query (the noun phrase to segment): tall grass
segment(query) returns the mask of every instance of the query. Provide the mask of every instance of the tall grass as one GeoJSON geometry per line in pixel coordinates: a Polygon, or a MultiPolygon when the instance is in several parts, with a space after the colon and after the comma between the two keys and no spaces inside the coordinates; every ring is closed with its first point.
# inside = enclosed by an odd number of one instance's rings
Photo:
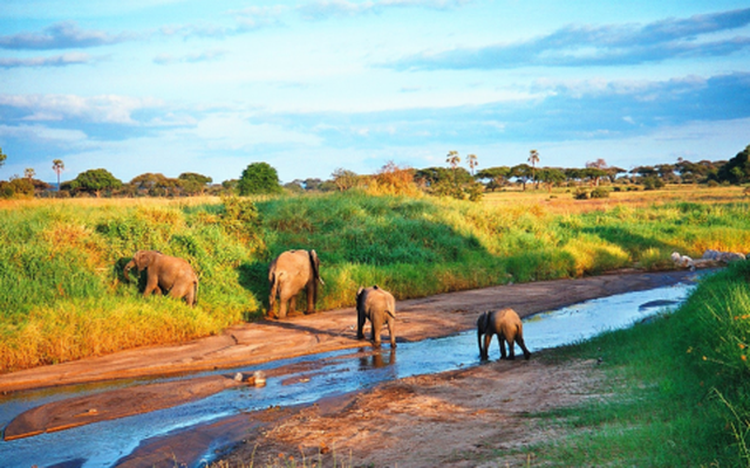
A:
{"type": "Polygon", "coordinates": [[[747,358],[750,333],[750,262],[740,262],[704,280],[684,305],[674,312],[647,324],[641,324],[631,329],[607,333],[578,346],[570,347],[565,355],[554,358],[600,358],[609,382],[600,389],[606,396],[594,403],[541,415],[572,430],[573,435],[549,444],[533,447],[538,462],[547,466],[747,466],[750,462],[750,371],[747,358]]]}
{"type": "Polygon", "coordinates": [[[318,310],[352,305],[358,286],[376,284],[392,291],[398,299],[513,282],[576,277],[636,265],[649,269],[672,268],[669,256],[673,250],[699,257],[703,249],[738,250],[749,243],[750,225],[746,203],[714,205],[678,202],[635,208],[619,205],[609,209],[571,214],[550,210],[543,204],[495,205],[422,197],[374,196],[359,192],[256,199],[143,200],[49,200],[0,205],[0,369],[5,371],[99,354],[145,344],[173,342],[214,333],[231,324],[260,317],[267,306],[267,267],[272,258],[290,248],[316,249],[322,261],[322,275],[326,283],[320,294],[318,310]],[[200,277],[199,304],[193,310],[170,298],[141,298],[136,282],[127,282],[121,273],[124,265],[138,249],[154,249],[189,260],[200,277]]]}

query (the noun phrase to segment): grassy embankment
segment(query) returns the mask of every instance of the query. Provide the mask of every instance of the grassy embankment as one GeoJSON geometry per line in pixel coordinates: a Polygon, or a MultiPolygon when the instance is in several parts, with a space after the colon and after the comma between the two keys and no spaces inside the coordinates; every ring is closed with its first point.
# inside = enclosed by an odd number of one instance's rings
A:
{"type": "Polygon", "coordinates": [[[248,200],[193,199],[189,200],[60,200],[9,202],[0,207],[0,372],[97,355],[146,344],[174,342],[215,333],[231,324],[263,315],[267,293],[266,267],[273,256],[290,248],[316,248],[321,260],[325,283],[318,306],[323,310],[352,304],[357,286],[375,283],[393,291],[398,299],[503,283],[573,277],[636,265],[649,269],[670,268],[669,254],[674,250],[698,257],[704,249],[741,250],[750,244],[750,227],[746,205],[734,194],[723,199],[732,203],[657,202],[665,196],[653,192],[652,205],[633,207],[614,198],[588,212],[579,208],[586,202],[530,199],[525,194],[497,194],[481,204],[426,198],[373,197],[361,194],[336,194],[259,200],[254,205],[248,200]],[[136,282],[125,282],[121,269],[137,249],[155,249],[190,260],[201,280],[198,305],[192,309],[166,297],[140,298],[136,282]]]}
{"type": "Polygon", "coordinates": [[[606,333],[548,358],[557,360],[601,358],[606,377],[601,398],[586,405],[534,416],[548,419],[546,426],[558,426],[561,433],[567,436],[525,450],[533,466],[572,466],[729,467],[750,465],[750,339],[750,261],[736,264],[703,281],[685,304],[673,313],[630,329],[606,333]]]}

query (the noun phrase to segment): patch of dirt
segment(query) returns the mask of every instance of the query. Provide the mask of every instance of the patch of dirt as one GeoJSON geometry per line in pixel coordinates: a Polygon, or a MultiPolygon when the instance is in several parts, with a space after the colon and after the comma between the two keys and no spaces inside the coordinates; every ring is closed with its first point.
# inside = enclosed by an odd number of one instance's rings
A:
{"type": "Polygon", "coordinates": [[[527,361],[499,361],[462,370],[407,378],[379,385],[372,390],[279,414],[268,423],[275,410],[249,414],[249,420],[266,421],[265,425],[255,428],[236,449],[222,460],[225,465],[233,466],[284,466],[291,458],[320,466],[429,467],[526,466],[526,456],[512,452],[524,446],[558,437],[557,428],[547,425],[548,421],[533,419],[530,413],[577,404],[587,399],[599,397],[593,389],[601,374],[597,369],[595,360],[554,364],[538,357],[527,361]]]}

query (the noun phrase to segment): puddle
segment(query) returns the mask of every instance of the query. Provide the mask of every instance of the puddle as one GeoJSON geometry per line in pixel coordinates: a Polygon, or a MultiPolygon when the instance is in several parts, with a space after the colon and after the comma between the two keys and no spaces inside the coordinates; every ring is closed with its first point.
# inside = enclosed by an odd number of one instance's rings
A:
{"type": "MultiPolygon", "coordinates": [[[[143,441],[175,431],[245,412],[276,406],[283,406],[314,402],[322,398],[368,388],[381,382],[415,375],[435,373],[479,364],[476,331],[472,330],[452,336],[411,343],[400,343],[396,352],[392,352],[386,343],[379,353],[368,347],[357,350],[345,350],[268,363],[264,365],[191,375],[189,377],[215,374],[232,375],[236,372],[250,373],[263,369],[268,376],[267,385],[260,388],[245,386],[234,388],[188,404],[116,420],[101,422],[73,429],[7,442],[0,442],[0,456],[3,466],[27,466],[110,467],[135,450],[143,441]]],[[[577,342],[605,331],[629,326],[667,308],[673,308],[686,298],[695,285],[682,283],[673,286],[612,296],[582,303],[555,311],[537,314],[524,321],[524,334],[526,343],[531,352],[577,342]]],[[[170,381],[175,378],[86,385],[21,393],[0,399],[0,426],[4,427],[20,413],[48,402],[115,389],[146,382],[151,383],[170,381]]],[[[499,350],[494,339],[489,358],[495,361],[499,356],[499,350]]]]}

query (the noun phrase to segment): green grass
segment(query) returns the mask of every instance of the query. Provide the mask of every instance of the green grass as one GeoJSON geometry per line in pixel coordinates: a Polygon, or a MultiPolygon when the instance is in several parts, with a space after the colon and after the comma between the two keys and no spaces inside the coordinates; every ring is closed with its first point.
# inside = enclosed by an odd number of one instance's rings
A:
{"type": "Polygon", "coordinates": [[[673,313],[627,330],[609,332],[584,343],[567,348],[550,359],[601,359],[606,378],[600,389],[603,396],[594,402],[581,406],[532,415],[544,419],[546,424],[563,426],[569,435],[559,440],[529,448],[528,452],[534,454],[535,464],[546,466],[640,466],[648,467],[701,466],[747,466],[750,462],[750,370],[747,359],[750,330],[750,262],[741,262],[703,281],[685,304],[673,313]]]}
{"type": "Polygon", "coordinates": [[[398,300],[503,283],[577,277],[635,265],[650,269],[672,268],[669,256],[673,250],[699,257],[703,249],[739,250],[750,243],[750,224],[747,203],[712,204],[675,202],[644,207],[618,206],[573,214],[548,211],[541,203],[503,206],[424,197],[375,196],[353,193],[251,199],[129,200],[56,200],[7,203],[0,207],[0,372],[106,353],[141,345],[173,342],[217,333],[227,326],[264,315],[268,302],[267,267],[272,258],[290,248],[316,249],[322,262],[321,272],[326,283],[320,294],[318,310],[352,305],[357,287],[376,283],[392,291],[398,300]],[[169,298],[153,297],[144,301],[135,282],[126,282],[121,268],[138,249],[154,249],[189,260],[200,277],[198,306],[191,309],[169,298]]]}

